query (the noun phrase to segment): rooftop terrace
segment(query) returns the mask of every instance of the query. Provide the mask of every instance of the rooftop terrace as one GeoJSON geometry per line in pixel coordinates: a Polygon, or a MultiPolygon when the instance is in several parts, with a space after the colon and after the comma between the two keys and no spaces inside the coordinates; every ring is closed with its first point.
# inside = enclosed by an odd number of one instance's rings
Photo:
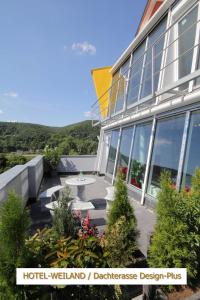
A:
{"type": "MultiPolygon", "coordinates": [[[[105,181],[103,176],[91,175],[87,175],[87,176],[95,178],[96,182],[93,184],[86,186],[86,197],[87,201],[91,201],[95,208],[95,209],[90,211],[90,216],[92,224],[97,225],[100,233],[104,231],[106,224],[106,200],[104,199],[106,195],[106,189],[109,185],[109,183],[105,181]]],[[[140,231],[139,246],[141,251],[146,255],[147,251],[148,243],[150,234],[153,228],[155,221],[155,216],[154,212],[142,206],[137,202],[131,198],[130,199],[131,203],[134,208],[138,223],[138,227],[140,231]]],[[[33,231],[38,228],[41,228],[46,225],[51,224],[52,220],[49,210],[45,209],[41,209],[43,198],[30,206],[30,210],[33,223],[32,228],[33,231]]],[[[55,177],[44,178],[41,187],[41,191],[56,185],[65,185],[65,181],[68,176],[53,176],[55,177]]],[[[76,187],[70,189],[73,198],[76,194],[76,187]]]]}

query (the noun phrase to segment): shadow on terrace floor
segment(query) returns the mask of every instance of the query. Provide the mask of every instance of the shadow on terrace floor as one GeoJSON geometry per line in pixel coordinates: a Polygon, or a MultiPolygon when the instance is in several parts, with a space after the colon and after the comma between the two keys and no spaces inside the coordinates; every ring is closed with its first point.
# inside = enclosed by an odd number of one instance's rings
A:
{"type": "MultiPolygon", "coordinates": [[[[52,223],[52,218],[48,209],[42,208],[44,200],[45,199],[38,199],[37,202],[33,203],[29,206],[31,219],[32,220],[31,231],[33,234],[37,229],[41,229],[46,226],[50,226],[52,223]]],[[[43,179],[40,189],[40,191],[39,193],[53,186],[60,185],[61,183],[60,179],[58,176],[48,177],[45,176],[43,179]]]]}
{"type": "MultiPolygon", "coordinates": [[[[106,207],[106,202],[104,198],[106,194],[106,190],[105,188],[109,185],[105,182],[103,177],[96,176],[92,175],[87,175],[87,176],[95,178],[96,182],[94,184],[86,186],[86,199],[92,202],[95,207],[95,210],[89,212],[90,217],[91,219],[91,223],[97,225],[100,233],[104,230],[104,227],[106,223],[106,215],[105,211],[106,207]]],[[[36,203],[31,204],[29,207],[32,221],[31,232],[34,233],[39,227],[40,229],[46,226],[50,226],[52,223],[52,218],[48,209],[45,208],[45,199],[38,199],[36,203]]],[[[44,177],[40,188],[40,192],[41,192],[49,188],[57,185],[61,185],[65,186],[65,181],[68,176],[55,176],[53,177],[44,177]]],[[[76,187],[70,187],[72,197],[76,196],[76,187]]]]}

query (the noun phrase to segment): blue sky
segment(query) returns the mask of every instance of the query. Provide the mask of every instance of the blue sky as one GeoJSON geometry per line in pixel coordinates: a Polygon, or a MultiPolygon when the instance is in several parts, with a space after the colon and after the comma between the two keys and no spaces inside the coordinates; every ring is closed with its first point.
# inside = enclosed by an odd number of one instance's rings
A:
{"type": "Polygon", "coordinates": [[[37,123],[54,126],[62,126],[87,119],[86,115],[96,98],[95,92],[90,72],[92,68],[105,66],[113,64],[133,39],[147,0],[136,1],[132,0],[32,0],[7,0],[0,3],[0,120],[37,123]]]}

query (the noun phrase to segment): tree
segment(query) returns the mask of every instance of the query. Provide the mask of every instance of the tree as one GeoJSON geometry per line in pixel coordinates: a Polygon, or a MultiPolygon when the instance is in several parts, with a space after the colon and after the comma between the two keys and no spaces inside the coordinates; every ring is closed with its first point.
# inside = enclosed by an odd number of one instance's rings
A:
{"type": "Polygon", "coordinates": [[[136,225],[134,219],[127,220],[125,216],[121,216],[116,222],[108,231],[106,234],[106,238],[105,247],[108,254],[107,259],[109,266],[114,268],[127,267],[127,265],[133,262],[135,262],[135,259],[134,254],[137,248],[137,242],[138,232],[136,229],[136,225]]]}
{"type": "Polygon", "coordinates": [[[60,160],[60,155],[58,149],[59,148],[51,148],[47,145],[44,150],[44,158],[45,166],[45,170],[47,173],[51,171],[56,170],[56,168],[60,160]]]}
{"type": "Polygon", "coordinates": [[[190,283],[193,278],[196,278],[200,265],[200,223],[199,219],[200,211],[200,170],[196,170],[192,183],[192,187],[191,192],[184,191],[179,192],[173,188],[169,173],[167,171],[161,175],[161,190],[158,195],[158,202],[156,211],[157,213],[157,221],[154,233],[152,237],[151,244],[149,248],[148,263],[150,267],[165,268],[187,268],[188,279],[190,283]]]}
{"type": "Polygon", "coordinates": [[[132,220],[134,221],[136,227],[136,218],[134,214],[134,210],[129,201],[128,196],[127,188],[125,183],[123,179],[123,174],[120,172],[118,172],[116,181],[115,185],[114,200],[110,211],[108,217],[108,226],[110,227],[116,223],[121,216],[125,217],[127,221],[132,220]]]}
{"type": "Polygon", "coordinates": [[[107,257],[108,263],[110,267],[125,267],[134,261],[134,255],[137,248],[137,240],[139,233],[137,229],[137,223],[133,208],[130,203],[128,197],[127,188],[122,173],[118,172],[115,188],[114,200],[108,216],[108,228],[105,235],[105,247],[108,254],[107,257]]]}
{"type": "Polygon", "coordinates": [[[1,270],[0,275],[0,281],[4,283],[8,292],[14,293],[17,289],[15,276],[17,267],[24,267],[25,253],[25,240],[30,223],[29,216],[27,210],[23,208],[22,199],[15,194],[15,192],[9,192],[8,197],[6,201],[3,205],[0,210],[0,267],[1,270]]]}
{"type": "Polygon", "coordinates": [[[58,200],[59,205],[54,211],[53,230],[54,228],[55,233],[58,238],[62,236],[69,237],[69,236],[74,237],[76,236],[78,227],[80,227],[80,221],[78,217],[73,216],[71,210],[69,206],[69,202],[73,199],[71,198],[70,197],[70,190],[66,186],[65,190],[58,200]]]}

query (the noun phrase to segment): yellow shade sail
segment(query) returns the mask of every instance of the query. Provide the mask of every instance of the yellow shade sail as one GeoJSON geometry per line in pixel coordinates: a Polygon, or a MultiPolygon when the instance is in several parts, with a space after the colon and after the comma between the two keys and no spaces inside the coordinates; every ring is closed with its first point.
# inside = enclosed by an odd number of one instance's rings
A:
{"type": "Polygon", "coordinates": [[[107,116],[108,109],[108,105],[109,91],[108,91],[111,86],[112,78],[110,71],[112,67],[108,66],[110,67],[104,67],[96,69],[94,69],[91,71],[94,84],[96,92],[97,97],[99,101],[100,111],[101,113],[101,117],[104,118],[107,116]]]}

